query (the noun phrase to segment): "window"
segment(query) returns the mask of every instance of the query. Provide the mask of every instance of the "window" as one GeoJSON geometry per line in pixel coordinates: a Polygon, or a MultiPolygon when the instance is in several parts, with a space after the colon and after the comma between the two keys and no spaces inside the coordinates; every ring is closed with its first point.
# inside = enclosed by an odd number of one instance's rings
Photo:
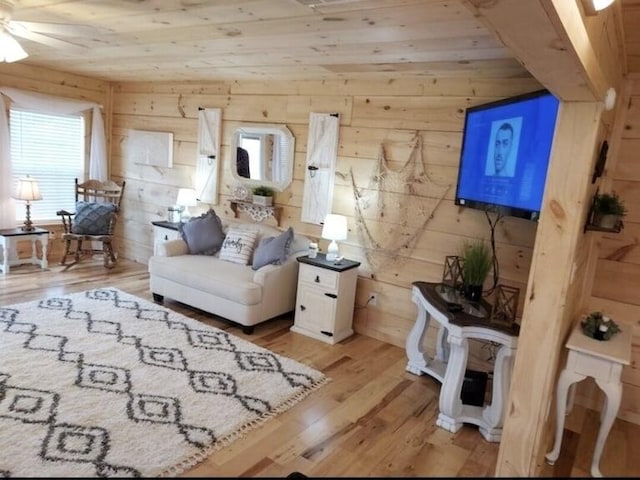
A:
{"type": "MultiPolygon", "coordinates": [[[[27,175],[37,179],[43,200],[31,202],[31,218],[34,222],[57,220],[56,211],[63,209],[75,211],[75,178],[83,182],[85,166],[85,124],[83,115],[52,115],[12,108],[10,114],[11,155],[14,181],[27,175]]],[[[22,219],[25,215],[24,202],[16,200],[16,219],[22,219]]]]}

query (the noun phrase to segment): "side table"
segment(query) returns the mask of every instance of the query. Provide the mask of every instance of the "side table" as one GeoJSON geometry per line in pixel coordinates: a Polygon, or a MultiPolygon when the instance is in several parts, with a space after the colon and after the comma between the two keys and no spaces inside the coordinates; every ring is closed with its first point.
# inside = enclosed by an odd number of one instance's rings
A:
{"type": "Polygon", "coordinates": [[[624,365],[629,365],[631,360],[631,326],[625,326],[608,341],[600,341],[586,336],[582,331],[579,321],[574,327],[565,346],[569,351],[566,365],[559,377],[557,388],[557,411],[555,439],[553,450],[546,455],[547,464],[553,465],[559,457],[564,427],[565,415],[572,408],[575,383],[583,380],[587,377],[592,377],[605,394],[606,398],[601,415],[601,423],[597,438],[591,465],[591,476],[596,477],[602,477],[599,467],[600,458],[602,454],[605,442],[615,419],[620,405],[622,393],[621,373],[624,365]]]}
{"type": "Polygon", "coordinates": [[[344,259],[339,262],[327,261],[324,253],[318,253],[315,259],[305,256],[298,257],[299,267],[294,324],[290,331],[303,334],[330,344],[335,344],[353,334],[352,326],[357,278],[357,268],[361,262],[344,259]]]}
{"type": "Polygon", "coordinates": [[[408,360],[406,371],[417,375],[428,374],[442,383],[439,400],[439,413],[436,424],[442,428],[453,433],[459,430],[463,423],[471,423],[479,426],[479,431],[488,442],[499,442],[501,438],[505,406],[510,384],[513,360],[517,347],[519,328],[517,324],[510,328],[490,324],[489,315],[490,306],[486,302],[472,303],[460,298],[451,287],[442,284],[417,281],[412,284],[412,300],[418,307],[418,314],[414,325],[407,338],[405,347],[408,360]],[[464,404],[460,398],[468,357],[468,338],[494,342],[500,345],[495,362],[491,404],[480,406],[464,404]],[[425,351],[423,341],[432,317],[441,325],[437,337],[435,358],[431,358],[425,351]],[[461,305],[462,310],[453,312],[448,309],[448,302],[455,302],[461,305]]]}
{"type": "Polygon", "coordinates": [[[166,221],[152,221],[154,236],[154,255],[158,255],[158,248],[159,244],[167,241],[181,238],[179,231],[179,223],[170,222],[166,221]]]}
{"type": "Polygon", "coordinates": [[[3,259],[0,265],[0,273],[4,275],[8,274],[11,266],[26,264],[40,265],[42,269],[48,269],[47,250],[49,234],[48,230],[39,228],[29,231],[24,231],[19,228],[14,229],[6,229],[0,230],[0,246],[2,250],[3,259]],[[31,258],[18,258],[17,251],[17,242],[21,240],[30,240],[32,245],[31,258]],[[38,258],[37,254],[36,243],[37,239],[41,242],[42,248],[42,259],[38,258]]]}

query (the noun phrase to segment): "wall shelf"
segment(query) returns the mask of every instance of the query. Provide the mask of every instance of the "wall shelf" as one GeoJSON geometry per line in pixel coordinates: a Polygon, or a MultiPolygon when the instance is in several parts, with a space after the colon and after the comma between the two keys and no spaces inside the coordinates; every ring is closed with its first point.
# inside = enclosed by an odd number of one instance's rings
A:
{"type": "Polygon", "coordinates": [[[234,213],[234,217],[237,218],[239,213],[247,213],[254,222],[261,222],[270,217],[274,218],[278,227],[280,224],[280,219],[282,207],[272,206],[264,206],[248,202],[236,200],[231,200],[230,205],[231,209],[234,213]]]}
{"type": "Polygon", "coordinates": [[[597,225],[589,224],[589,223],[585,225],[584,229],[585,233],[587,230],[594,231],[614,233],[620,233],[623,227],[622,221],[620,221],[617,225],[617,226],[611,228],[601,227],[597,225]]]}

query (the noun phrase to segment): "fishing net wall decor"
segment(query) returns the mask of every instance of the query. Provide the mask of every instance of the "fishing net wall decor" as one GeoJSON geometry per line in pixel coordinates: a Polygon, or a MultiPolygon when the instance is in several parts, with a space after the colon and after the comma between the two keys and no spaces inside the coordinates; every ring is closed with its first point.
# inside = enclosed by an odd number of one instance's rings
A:
{"type": "Polygon", "coordinates": [[[376,273],[386,266],[410,255],[420,237],[425,230],[435,211],[451,188],[451,184],[441,184],[432,180],[425,170],[422,151],[422,137],[417,131],[411,142],[412,148],[407,161],[396,171],[389,166],[386,156],[384,143],[381,143],[376,164],[366,186],[358,186],[351,168],[350,174],[355,203],[356,223],[366,259],[372,271],[376,273]]]}

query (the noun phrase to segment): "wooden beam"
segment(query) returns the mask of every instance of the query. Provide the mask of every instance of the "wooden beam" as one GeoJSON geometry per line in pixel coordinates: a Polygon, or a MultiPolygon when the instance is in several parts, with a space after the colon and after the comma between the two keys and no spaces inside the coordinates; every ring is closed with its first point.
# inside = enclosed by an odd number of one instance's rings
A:
{"type": "Polygon", "coordinates": [[[572,325],[579,296],[574,285],[582,285],[581,278],[574,278],[577,246],[582,241],[584,220],[587,207],[584,202],[590,185],[595,142],[599,131],[602,106],[596,103],[564,102],[560,108],[540,219],[537,232],[522,318],[519,343],[515,361],[495,476],[519,477],[537,476],[547,444],[549,429],[548,422],[549,408],[554,395],[557,370],[566,337],[572,325]]]}
{"type": "Polygon", "coordinates": [[[606,90],[611,87],[618,88],[621,77],[621,68],[619,72],[603,71],[583,21],[583,15],[576,0],[528,0],[524,2],[520,0],[464,0],[472,11],[500,40],[538,81],[563,101],[603,101],[606,90]]]}

